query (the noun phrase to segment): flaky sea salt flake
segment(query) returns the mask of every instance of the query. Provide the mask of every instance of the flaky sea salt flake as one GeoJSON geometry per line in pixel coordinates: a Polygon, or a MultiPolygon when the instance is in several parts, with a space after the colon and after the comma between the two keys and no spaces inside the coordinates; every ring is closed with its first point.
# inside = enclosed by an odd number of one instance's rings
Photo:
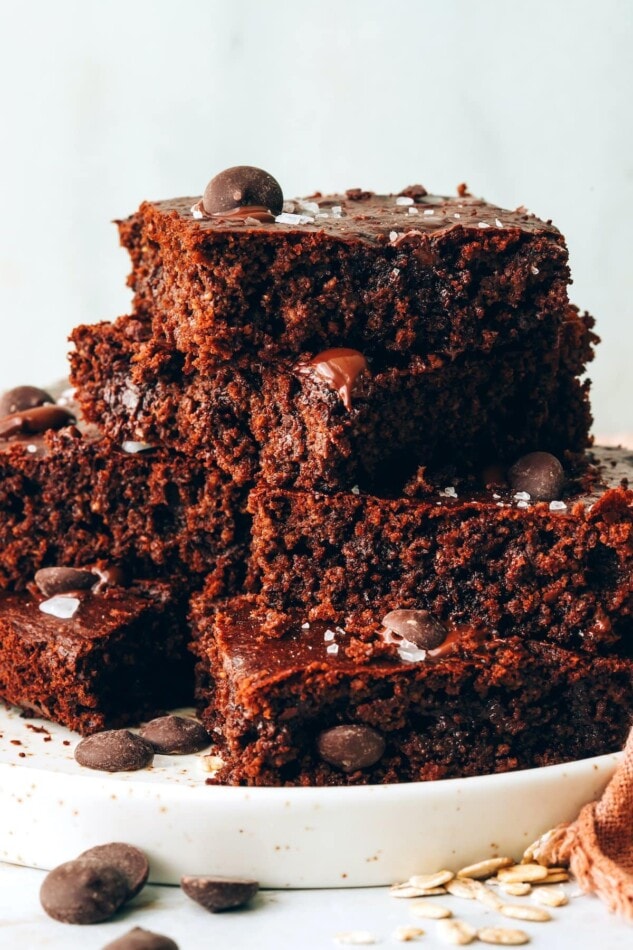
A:
{"type": "Polygon", "coordinates": [[[124,441],[121,445],[121,449],[128,454],[135,454],[152,449],[153,445],[144,442],[136,441],[124,441]]]}
{"type": "Polygon", "coordinates": [[[335,643],[332,643],[326,648],[326,652],[331,655],[335,655],[338,654],[339,650],[339,645],[335,643]]]}
{"type": "Polygon", "coordinates": [[[275,217],[275,222],[277,223],[290,225],[307,224],[312,223],[312,217],[307,215],[282,212],[283,213],[275,217]]]}
{"type": "Polygon", "coordinates": [[[59,594],[39,603],[39,610],[44,613],[55,617],[59,619],[71,619],[77,611],[80,605],[80,600],[76,597],[59,594]]]}
{"type": "Polygon", "coordinates": [[[552,500],[549,505],[549,510],[554,511],[562,511],[567,509],[566,503],[560,500],[552,500]]]}
{"type": "Polygon", "coordinates": [[[331,629],[327,629],[324,634],[324,641],[329,642],[333,641],[334,640],[336,635],[335,631],[331,629]]]}
{"type": "Polygon", "coordinates": [[[515,501],[530,501],[531,497],[530,493],[523,491],[515,493],[513,497],[515,501]]]}
{"type": "Polygon", "coordinates": [[[419,213],[418,209],[415,207],[409,207],[407,212],[411,215],[418,215],[419,213]]]}

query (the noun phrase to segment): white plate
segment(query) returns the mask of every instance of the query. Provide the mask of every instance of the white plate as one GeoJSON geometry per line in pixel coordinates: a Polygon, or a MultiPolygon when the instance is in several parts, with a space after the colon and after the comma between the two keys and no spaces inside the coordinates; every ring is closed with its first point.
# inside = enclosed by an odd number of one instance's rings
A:
{"type": "Polygon", "coordinates": [[[256,877],[265,887],[341,887],[383,885],[441,867],[455,868],[498,853],[518,858],[529,843],[558,822],[572,819],[584,803],[600,795],[620,758],[617,753],[567,764],[498,775],[399,785],[340,788],[240,788],[207,786],[199,756],[156,756],[152,770],[112,774],[85,770],[77,765],[72,754],[79,737],[63,728],[38,719],[23,720],[17,710],[0,709],[0,860],[48,869],[94,845],[117,840],[136,844],[150,856],[152,882],[177,884],[181,875],[213,873],[256,877]]]}

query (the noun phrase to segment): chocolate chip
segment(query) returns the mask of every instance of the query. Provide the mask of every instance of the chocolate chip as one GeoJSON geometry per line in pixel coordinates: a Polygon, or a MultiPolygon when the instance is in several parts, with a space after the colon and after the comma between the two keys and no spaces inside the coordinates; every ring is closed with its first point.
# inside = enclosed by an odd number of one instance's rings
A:
{"type": "Polygon", "coordinates": [[[532,499],[541,500],[552,500],[559,497],[565,482],[565,476],[563,468],[559,460],[550,453],[542,452],[533,452],[522,457],[510,468],[508,476],[511,487],[516,491],[528,492],[532,499]]]}
{"type": "Polygon", "coordinates": [[[324,351],[315,356],[309,363],[299,365],[296,370],[304,375],[314,375],[321,378],[333,389],[337,391],[344,405],[348,411],[352,409],[352,395],[359,376],[368,370],[367,360],[361,352],[348,348],[333,348],[324,351]]]}
{"type": "Polygon", "coordinates": [[[280,185],[270,174],[260,168],[249,166],[236,166],[224,170],[213,178],[207,185],[202,200],[204,211],[208,214],[219,214],[232,211],[238,208],[248,206],[264,208],[274,215],[280,214],[283,206],[283,195],[280,185]]]}
{"type": "Polygon", "coordinates": [[[178,950],[178,945],[170,938],[166,936],[145,930],[144,928],[135,927],[127,933],[106,945],[102,950],[178,950]]]}
{"type": "Polygon", "coordinates": [[[39,434],[49,430],[57,430],[76,421],[74,415],[68,410],[62,407],[54,405],[45,405],[17,412],[0,419],[0,439],[18,435],[39,434]]]}
{"type": "Polygon", "coordinates": [[[127,900],[130,900],[138,894],[146,884],[149,874],[149,862],[143,851],[131,845],[125,843],[113,842],[88,849],[79,856],[78,861],[87,861],[102,867],[114,867],[120,872],[126,882],[128,893],[127,900]]]}
{"type": "Polygon", "coordinates": [[[234,908],[240,907],[254,897],[259,888],[259,883],[255,880],[214,876],[185,876],[181,878],[180,886],[187,896],[211,912],[217,912],[234,908]]]}
{"type": "Polygon", "coordinates": [[[54,869],[45,877],[40,890],[40,903],[49,916],[63,923],[82,924],[94,924],[110,918],[126,901],[128,894],[125,878],[116,868],[75,860],[63,864],[54,869]]]}
{"type": "Polygon", "coordinates": [[[124,771],[135,771],[146,767],[152,762],[154,755],[154,750],[151,744],[144,739],[124,729],[117,730],[107,730],[88,737],[80,741],[74,752],[75,759],[82,766],[97,770],[113,772],[124,771]]]}
{"type": "Polygon", "coordinates": [[[337,768],[349,773],[374,765],[384,754],[386,744],[382,735],[374,729],[368,726],[350,724],[337,726],[322,732],[317,739],[317,745],[319,753],[322,759],[337,768]]]}
{"type": "Polygon", "coordinates": [[[0,417],[42,406],[46,404],[54,404],[55,400],[50,394],[43,390],[32,386],[18,386],[4,393],[0,398],[0,417]]]}
{"type": "Polygon", "coordinates": [[[189,754],[197,752],[209,746],[211,739],[201,723],[191,718],[186,718],[173,715],[168,715],[154,719],[141,729],[140,734],[143,738],[150,742],[156,752],[169,755],[178,754],[189,754]]]}
{"type": "Polygon", "coordinates": [[[446,638],[448,632],[444,626],[426,610],[399,609],[389,612],[382,620],[384,627],[408,641],[414,644],[420,649],[432,650],[440,646],[446,638]]]}
{"type": "Polygon", "coordinates": [[[91,571],[64,567],[51,567],[39,569],[35,574],[34,579],[36,585],[42,594],[49,597],[74,591],[88,590],[98,583],[98,579],[91,571]]]}

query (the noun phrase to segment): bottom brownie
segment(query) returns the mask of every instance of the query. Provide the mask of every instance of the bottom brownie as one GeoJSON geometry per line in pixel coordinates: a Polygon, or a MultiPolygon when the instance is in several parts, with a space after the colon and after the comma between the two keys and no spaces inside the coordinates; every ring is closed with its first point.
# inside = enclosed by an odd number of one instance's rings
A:
{"type": "Polygon", "coordinates": [[[204,725],[217,741],[217,752],[225,764],[211,781],[236,785],[345,785],[428,780],[492,773],[557,763],[618,750],[631,726],[633,697],[633,661],[625,656],[591,657],[546,643],[511,638],[489,640],[473,627],[454,628],[446,644],[414,662],[403,662],[394,648],[380,641],[369,659],[356,654],[354,640],[340,628],[329,628],[325,622],[306,623],[297,613],[279,640],[263,636],[250,612],[250,598],[229,600],[212,618],[201,596],[193,605],[194,649],[197,656],[197,698],[204,725]],[[329,732],[336,727],[352,725],[355,729],[329,732]]]}
{"type": "Polygon", "coordinates": [[[190,700],[192,685],[192,665],[186,650],[184,612],[174,600],[167,585],[153,582],[138,582],[127,588],[113,587],[101,592],[83,591],[50,598],[26,592],[0,595],[0,697],[7,702],[84,734],[111,727],[138,723],[145,717],[190,700]]]}

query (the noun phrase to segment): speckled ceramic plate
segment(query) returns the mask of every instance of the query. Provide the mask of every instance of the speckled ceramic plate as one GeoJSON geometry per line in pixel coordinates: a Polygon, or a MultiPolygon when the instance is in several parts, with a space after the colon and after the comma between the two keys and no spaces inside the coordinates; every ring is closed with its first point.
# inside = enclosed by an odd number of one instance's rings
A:
{"type": "Polygon", "coordinates": [[[22,719],[18,711],[0,708],[0,860],[47,869],[94,845],[116,840],[132,843],[149,853],[153,882],[177,883],[182,874],[220,873],[254,877],[269,887],[322,887],[382,885],[440,867],[454,868],[499,853],[518,857],[531,841],[556,823],[573,818],[582,804],[598,796],[612,774],[619,755],[608,755],[569,764],[506,774],[435,782],[349,788],[252,789],[208,786],[200,756],[156,757],[152,770],[113,774],[94,772],[78,767],[72,754],[79,737],[65,729],[37,719],[22,719]]]}

